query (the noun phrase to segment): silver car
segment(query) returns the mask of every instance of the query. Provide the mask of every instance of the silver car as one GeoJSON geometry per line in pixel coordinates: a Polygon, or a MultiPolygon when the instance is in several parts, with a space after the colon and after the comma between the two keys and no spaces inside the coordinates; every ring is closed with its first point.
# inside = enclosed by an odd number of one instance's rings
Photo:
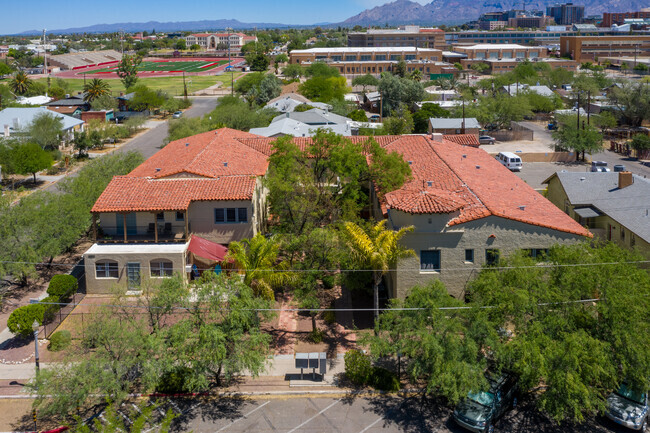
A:
{"type": "Polygon", "coordinates": [[[176,111],[178,112],[173,113],[172,118],[177,119],[181,118],[183,114],[184,113],[180,111],[176,111]]]}
{"type": "Polygon", "coordinates": [[[648,400],[647,393],[642,392],[632,389],[627,383],[622,383],[618,390],[614,392],[607,397],[607,406],[606,417],[618,424],[619,424],[631,429],[646,432],[648,425],[648,400]]]}

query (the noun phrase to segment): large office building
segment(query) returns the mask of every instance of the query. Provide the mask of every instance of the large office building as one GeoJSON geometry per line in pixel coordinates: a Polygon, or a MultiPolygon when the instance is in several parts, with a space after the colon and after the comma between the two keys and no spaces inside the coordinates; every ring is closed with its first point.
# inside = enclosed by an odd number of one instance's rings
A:
{"type": "Polygon", "coordinates": [[[457,73],[457,69],[450,64],[442,61],[442,50],[412,47],[335,47],[333,48],[316,48],[301,50],[293,50],[290,54],[290,63],[295,64],[309,65],[315,62],[323,62],[338,69],[342,75],[363,75],[368,73],[377,76],[383,72],[390,71],[401,59],[407,63],[407,72],[411,72],[416,69],[420,70],[423,75],[452,74],[457,73]]]}
{"type": "Polygon", "coordinates": [[[569,56],[576,61],[582,62],[589,61],[594,61],[605,58],[630,57],[628,58],[646,57],[650,56],[650,36],[634,35],[612,36],[608,35],[604,35],[600,37],[588,36],[581,36],[561,37],[560,46],[560,51],[563,56],[569,56]]]}
{"type": "Polygon", "coordinates": [[[601,27],[611,27],[614,25],[624,25],[626,19],[650,19],[650,8],[647,8],[640,11],[632,12],[616,12],[612,13],[608,12],[603,13],[603,17],[601,27]]]}
{"type": "Polygon", "coordinates": [[[547,30],[517,30],[483,31],[472,30],[474,31],[448,32],[445,33],[446,45],[499,44],[520,44],[540,46],[559,45],[561,36],[575,36],[580,35],[589,36],[608,35],[614,33],[604,29],[597,29],[593,31],[585,30],[572,30],[560,29],[556,26],[551,27],[547,27],[547,30]]]}
{"type": "Polygon", "coordinates": [[[348,34],[348,47],[414,47],[425,48],[444,49],[446,45],[444,31],[436,28],[421,28],[418,26],[406,26],[396,29],[369,29],[365,32],[352,32],[348,34]]]}
{"type": "Polygon", "coordinates": [[[568,3],[564,4],[557,4],[552,6],[548,6],[546,14],[554,19],[555,23],[561,25],[569,25],[583,22],[584,18],[584,5],[575,5],[572,3],[568,3]]]}

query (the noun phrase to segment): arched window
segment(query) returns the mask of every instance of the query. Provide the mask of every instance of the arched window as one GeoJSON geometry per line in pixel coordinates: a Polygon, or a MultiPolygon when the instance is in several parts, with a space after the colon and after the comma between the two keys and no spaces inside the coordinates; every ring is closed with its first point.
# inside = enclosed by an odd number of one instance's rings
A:
{"type": "Polygon", "coordinates": [[[173,275],[173,265],[172,261],[164,259],[155,259],[150,262],[151,277],[169,277],[173,275]]]}
{"type": "Polygon", "coordinates": [[[95,263],[96,273],[96,278],[119,278],[118,262],[113,260],[106,259],[100,260],[95,263]]]}

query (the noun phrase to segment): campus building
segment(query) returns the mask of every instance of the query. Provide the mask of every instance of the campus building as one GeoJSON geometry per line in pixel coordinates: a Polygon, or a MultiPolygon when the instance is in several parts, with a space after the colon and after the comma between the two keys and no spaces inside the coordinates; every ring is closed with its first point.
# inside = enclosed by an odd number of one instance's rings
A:
{"type": "Polygon", "coordinates": [[[482,31],[475,30],[455,32],[445,32],[446,44],[455,46],[460,45],[489,44],[521,44],[533,46],[540,46],[559,45],[561,36],[592,36],[616,34],[621,34],[601,28],[590,31],[588,30],[567,30],[565,26],[547,26],[547,30],[514,30],[482,31]]]}
{"type": "Polygon", "coordinates": [[[202,51],[212,51],[232,49],[240,49],[245,43],[258,41],[257,40],[256,36],[248,36],[242,33],[200,33],[196,34],[192,34],[186,37],[185,37],[187,48],[195,44],[200,46],[202,51]]]}
{"type": "Polygon", "coordinates": [[[337,48],[315,48],[303,50],[293,50],[290,54],[290,63],[308,65],[320,61],[338,69],[341,74],[349,76],[370,74],[378,76],[383,72],[390,71],[401,60],[405,60],[407,65],[407,73],[417,69],[422,72],[423,77],[442,74],[454,74],[459,71],[448,63],[442,62],[442,50],[412,47],[357,47],[339,47],[337,48]]]}
{"type": "MultiPolygon", "coordinates": [[[[227,267],[227,245],[264,231],[268,218],[265,188],[262,181],[267,172],[274,139],[224,128],[172,142],[127,175],[114,177],[92,208],[94,244],[84,255],[87,293],[106,293],[116,288],[138,291],[143,285],[155,283],[164,277],[179,273],[186,279],[203,270],[210,271],[227,267]]],[[[398,152],[411,167],[414,177],[400,189],[378,197],[372,187],[375,218],[386,219],[391,230],[414,224],[415,230],[403,239],[403,246],[415,250],[416,256],[399,262],[394,272],[389,272],[387,284],[390,296],[403,298],[411,287],[438,279],[444,282],[452,295],[462,297],[465,285],[486,264],[496,263],[499,257],[523,248],[536,255],[557,243],[573,243],[590,236],[588,231],[556,207],[481,149],[448,140],[441,134],[426,135],[378,136],[374,140],[388,151],[398,152]]],[[[303,149],[312,142],[310,138],[294,138],[294,142],[303,149]]],[[[348,139],[363,143],[368,138],[357,136],[348,139]]]]}
{"type": "Polygon", "coordinates": [[[563,56],[569,56],[574,60],[580,62],[592,62],[607,58],[628,57],[633,58],[650,56],[650,36],[646,35],[622,35],[614,36],[608,35],[599,37],[589,36],[581,36],[561,37],[560,44],[560,51],[563,56]]]}
{"type": "Polygon", "coordinates": [[[421,28],[418,26],[404,26],[397,29],[369,29],[365,32],[352,32],[348,33],[348,47],[408,47],[431,48],[442,50],[446,47],[445,34],[443,30],[435,28],[421,28]]]}
{"type": "Polygon", "coordinates": [[[567,3],[565,4],[558,4],[551,6],[547,6],[546,15],[554,19],[555,23],[559,25],[569,25],[582,23],[584,19],[584,13],[585,5],[575,5],[572,3],[567,3]]]}
{"type": "Polygon", "coordinates": [[[626,20],[633,19],[643,19],[645,20],[650,19],[650,8],[639,11],[631,12],[607,12],[603,13],[603,17],[601,27],[611,27],[614,25],[624,25],[626,20]]]}

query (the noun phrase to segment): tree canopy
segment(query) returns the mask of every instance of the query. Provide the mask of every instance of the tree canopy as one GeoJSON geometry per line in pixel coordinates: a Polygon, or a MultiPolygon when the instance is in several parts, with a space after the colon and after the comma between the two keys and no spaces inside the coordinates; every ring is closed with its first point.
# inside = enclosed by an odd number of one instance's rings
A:
{"type": "Polygon", "coordinates": [[[31,124],[27,128],[27,135],[29,136],[31,141],[36,143],[46,150],[53,150],[58,148],[60,144],[63,126],[63,119],[57,116],[53,113],[41,113],[34,117],[31,124]]]}

